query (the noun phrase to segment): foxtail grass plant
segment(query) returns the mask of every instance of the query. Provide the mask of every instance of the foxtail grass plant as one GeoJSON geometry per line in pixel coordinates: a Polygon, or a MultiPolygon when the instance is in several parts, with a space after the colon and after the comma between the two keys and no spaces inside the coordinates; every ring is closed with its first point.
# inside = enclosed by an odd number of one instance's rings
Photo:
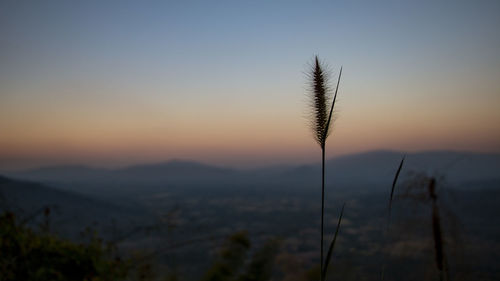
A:
{"type": "Polygon", "coordinates": [[[320,252],[320,260],[321,280],[324,280],[324,256],[323,252],[324,228],[324,208],[325,186],[325,156],[326,140],[330,133],[330,129],[333,122],[332,116],[336,99],[342,71],[342,67],[341,67],[332,100],[331,97],[331,91],[328,82],[328,77],[324,66],[316,56],[313,64],[308,74],[310,81],[311,111],[312,119],[311,126],[313,130],[315,140],[319,145],[321,149],[322,165],[321,207],[321,229],[320,252]]]}

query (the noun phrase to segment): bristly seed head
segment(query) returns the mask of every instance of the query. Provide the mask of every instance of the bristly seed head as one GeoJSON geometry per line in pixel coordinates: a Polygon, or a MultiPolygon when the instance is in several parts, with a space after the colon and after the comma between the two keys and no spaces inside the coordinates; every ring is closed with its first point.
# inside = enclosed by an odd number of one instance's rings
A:
{"type": "Polygon", "coordinates": [[[314,133],[314,137],[323,150],[324,149],[331,125],[333,123],[332,116],[341,76],[342,72],[342,68],[341,68],[332,101],[330,103],[330,89],[328,83],[328,75],[325,71],[325,68],[316,56],[314,60],[314,64],[308,74],[311,84],[311,88],[310,88],[312,100],[311,107],[312,119],[311,126],[314,133]]]}
{"type": "Polygon", "coordinates": [[[316,55],[314,66],[311,77],[312,79],[314,107],[313,111],[314,113],[314,128],[315,138],[322,148],[324,147],[326,139],[325,135],[327,130],[326,125],[328,116],[327,109],[328,111],[327,98],[328,87],[326,81],[325,74],[319,61],[316,55]]]}

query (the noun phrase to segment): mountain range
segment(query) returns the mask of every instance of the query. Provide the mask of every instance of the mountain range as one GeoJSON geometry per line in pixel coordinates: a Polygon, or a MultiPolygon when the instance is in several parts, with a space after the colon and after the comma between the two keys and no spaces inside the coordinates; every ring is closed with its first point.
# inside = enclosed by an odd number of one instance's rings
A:
{"type": "MultiPolygon", "coordinates": [[[[197,186],[236,187],[240,186],[257,188],[264,186],[269,187],[287,185],[293,188],[315,184],[319,181],[320,165],[314,164],[266,168],[251,170],[240,170],[209,165],[191,161],[175,160],[156,164],[135,165],[119,169],[101,169],[80,165],[54,166],[10,173],[5,173],[9,177],[40,182],[78,191],[83,185],[87,186],[91,185],[97,188],[104,186],[125,187],[132,185],[153,186],[197,186]]],[[[400,152],[382,150],[342,156],[329,159],[326,163],[326,176],[327,184],[335,185],[348,188],[352,186],[389,186],[392,181],[400,161],[405,155],[405,162],[400,176],[404,179],[409,179],[413,176],[420,174],[436,177],[456,186],[462,186],[478,182],[500,183],[500,154],[485,154],[465,152],[441,151],[434,151],[404,154],[400,152]]]]}

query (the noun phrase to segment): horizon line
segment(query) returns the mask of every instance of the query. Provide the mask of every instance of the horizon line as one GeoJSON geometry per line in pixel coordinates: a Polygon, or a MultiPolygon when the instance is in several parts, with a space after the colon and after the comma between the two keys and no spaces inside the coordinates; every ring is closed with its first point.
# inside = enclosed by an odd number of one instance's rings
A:
{"type": "MultiPolygon", "coordinates": [[[[159,161],[143,162],[130,163],[130,164],[99,166],[100,165],[87,164],[80,162],[71,162],[56,164],[49,164],[35,165],[32,167],[1,169],[0,174],[16,172],[31,171],[49,168],[67,168],[72,167],[113,171],[122,170],[133,167],[163,165],[178,162],[185,163],[189,163],[206,166],[224,169],[229,169],[239,171],[247,171],[263,169],[272,167],[291,166],[297,166],[314,165],[319,164],[319,161],[305,162],[302,163],[298,162],[290,163],[282,162],[271,164],[259,164],[248,167],[237,167],[240,165],[234,164],[225,165],[210,163],[209,161],[197,160],[190,158],[175,157],[168,159],[159,161]]],[[[429,153],[456,153],[480,155],[500,155],[500,152],[491,152],[451,149],[431,149],[411,151],[407,151],[388,149],[373,149],[356,152],[345,153],[333,156],[327,159],[328,162],[336,159],[359,155],[374,153],[392,153],[404,155],[411,155],[429,153]]]]}

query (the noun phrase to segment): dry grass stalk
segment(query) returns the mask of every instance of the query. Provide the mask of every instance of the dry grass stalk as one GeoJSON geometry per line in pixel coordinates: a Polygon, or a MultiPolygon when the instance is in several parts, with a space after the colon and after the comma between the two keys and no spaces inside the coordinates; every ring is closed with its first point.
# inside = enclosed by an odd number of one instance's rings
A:
{"type": "Polygon", "coordinates": [[[332,117],[342,71],[341,67],[332,103],[329,105],[329,97],[330,89],[328,83],[328,76],[325,72],[324,67],[316,55],[314,60],[314,64],[309,73],[309,78],[311,79],[312,113],[313,117],[312,126],[315,139],[320,146],[322,153],[322,181],[321,226],[320,253],[320,265],[321,274],[323,274],[323,261],[324,219],[324,204],[325,168],[325,152],[326,140],[330,132],[330,128],[332,123],[332,117]]]}

